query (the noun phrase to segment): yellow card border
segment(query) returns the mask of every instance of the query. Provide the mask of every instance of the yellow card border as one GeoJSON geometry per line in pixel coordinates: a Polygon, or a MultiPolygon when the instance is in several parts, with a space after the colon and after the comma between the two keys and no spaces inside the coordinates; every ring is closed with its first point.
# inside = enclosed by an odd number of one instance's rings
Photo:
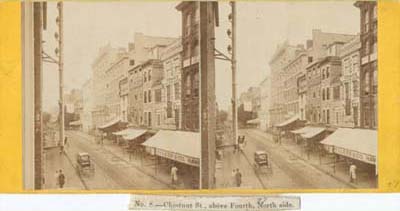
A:
{"type": "Polygon", "coordinates": [[[22,72],[21,57],[22,53],[21,46],[21,5],[19,1],[10,1],[8,2],[0,2],[0,150],[0,192],[17,193],[120,193],[153,194],[254,194],[277,193],[306,193],[315,192],[319,193],[336,192],[358,193],[365,192],[400,192],[400,186],[400,58],[400,1],[378,1],[378,82],[379,86],[378,105],[378,116],[379,120],[378,133],[378,153],[379,183],[377,189],[284,189],[262,190],[239,190],[235,189],[211,190],[169,190],[165,191],[137,190],[107,190],[85,191],[23,191],[22,134],[22,72]]]}

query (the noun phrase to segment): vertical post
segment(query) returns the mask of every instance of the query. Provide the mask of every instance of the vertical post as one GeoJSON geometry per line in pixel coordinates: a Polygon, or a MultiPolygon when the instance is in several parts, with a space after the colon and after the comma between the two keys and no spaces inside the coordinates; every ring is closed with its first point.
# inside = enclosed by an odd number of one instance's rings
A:
{"type": "Polygon", "coordinates": [[[238,115],[237,108],[237,95],[236,90],[237,86],[236,77],[236,62],[237,64],[236,57],[236,3],[237,2],[234,1],[230,2],[232,11],[232,23],[231,21],[232,27],[232,55],[231,59],[232,77],[232,114],[233,126],[232,124],[234,142],[236,147],[238,146],[238,137],[237,139],[238,133],[238,120],[237,113],[238,115]]]}
{"type": "Polygon", "coordinates": [[[60,137],[59,141],[61,146],[64,147],[64,133],[65,129],[64,127],[65,121],[64,100],[64,87],[63,66],[63,61],[64,57],[63,52],[63,2],[58,2],[57,5],[59,13],[58,25],[59,27],[59,38],[58,42],[59,46],[59,60],[58,58],[59,64],[59,95],[60,103],[59,101],[60,125],[60,131],[59,135],[60,137]]]}
{"type": "Polygon", "coordinates": [[[34,33],[34,113],[35,117],[34,148],[34,158],[35,162],[34,173],[34,189],[43,189],[43,167],[44,169],[43,160],[43,139],[42,116],[42,6],[40,2],[33,2],[34,33]]]}
{"type": "Polygon", "coordinates": [[[215,84],[215,60],[214,56],[215,46],[215,10],[216,5],[215,2],[200,2],[200,46],[201,64],[200,68],[201,86],[201,143],[201,189],[211,189],[215,188],[215,168],[216,150],[215,141],[216,119],[216,107],[215,84]]]}

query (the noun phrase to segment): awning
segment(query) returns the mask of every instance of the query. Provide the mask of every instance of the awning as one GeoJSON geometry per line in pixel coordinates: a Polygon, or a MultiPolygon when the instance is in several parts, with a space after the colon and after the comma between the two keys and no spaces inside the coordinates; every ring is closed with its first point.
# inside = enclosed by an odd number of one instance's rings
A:
{"type": "Polygon", "coordinates": [[[336,131],[319,143],[333,147],[333,152],[337,154],[359,160],[367,163],[374,164],[376,163],[377,147],[377,130],[362,129],[338,128],[336,131]]]}
{"type": "Polygon", "coordinates": [[[290,131],[295,134],[297,134],[306,139],[315,137],[316,136],[320,134],[326,130],[325,128],[321,127],[319,127],[308,126],[295,130],[290,131]]]}
{"type": "Polygon", "coordinates": [[[325,131],[325,128],[319,127],[306,127],[305,132],[301,134],[302,137],[306,139],[312,138],[320,134],[325,131]]]}
{"type": "Polygon", "coordinates": [[[137,129],[129,128],[117,132],[113,132],[114,135],[121,136],[126,140],[132,140],[140,136],[146,132],[148,131],[143,129],[137,129]]]}
{"type": "Polygon", "coordinates": [[[77,126],[82,125],[81,121],[79,120],[71,122],[68,124],[71,126],[77,126]]]}
{"type": "Polygon", "coordinates": [[[248,120],[247,123],[250,124],[260,124],[260,119],[256,118],[257,119],[248,120]]]}
{"type": "Polygon", "coordinates": [[[122,136],[124,140],[132,140],[142,135],[148,131],[141,129],[127,129],[129,130],[128,133],[122,136]]]}
{"type": "Polygon", "coordinates": [[[284,127],[290,124],[295,122],[296,121],[300,119],[298,115],[296,115],[287,120],[281,123],[276,125],[276,127],[284,127]]]}
{"type": "Polygon", "coordinates": [[[113,126],[119,123],[120,122],[122,121],[119,119],[115,119],[113,120],[112,120],[103,125],[98,127],[98,129],[105,129],[113,126]]]}
{"type": "Polygon", "coordinates": [[[289,131],[295,134],[302,134],[306,132],[308,127],[304,127],[296,130],[289,131]]]}
{"type": "Polygon", "coordinates": [[[200,133],[194,132],[182,131],[178,131],[160,130],[153,136],[143,143],[141,144],[147,147],[155,148],[155,154],[161,157],[164,157],[179,162],[198,167],[200,162],[201,152],[201,142],[200,133]]]}

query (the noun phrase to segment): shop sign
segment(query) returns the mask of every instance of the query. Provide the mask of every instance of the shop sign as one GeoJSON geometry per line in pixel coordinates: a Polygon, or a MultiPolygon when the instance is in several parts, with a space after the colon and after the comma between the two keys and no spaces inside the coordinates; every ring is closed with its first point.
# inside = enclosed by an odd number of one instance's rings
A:
{"type": "Polygon", "coordinates": [[[341,155],[348,157],[368,163],[375,165],[376,164],[376,160],[375,156],[368,155],[351,150],[338,147],[335,147],[334,150],[335,153],[341,155]]]}
{"type": "Polygon", "coordinates": [[[194,158],[186,156],[171,152],[159,149],[156,149],[156,155],[172,160],[174,160],[178,162],[183,163],[194,166],[199,166],[199,159],[194,158]]]}

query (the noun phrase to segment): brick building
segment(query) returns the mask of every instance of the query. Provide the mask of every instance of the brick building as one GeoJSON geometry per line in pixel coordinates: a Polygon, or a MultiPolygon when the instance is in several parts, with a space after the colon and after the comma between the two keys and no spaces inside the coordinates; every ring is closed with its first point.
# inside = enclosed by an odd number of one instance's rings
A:
{"type": "Polygon", "coordinates": [[[342,74],[341,79],[343,95],[344,106],[342,106],[343,120],[341,123],[342,126],[347,127],[360,127],[360,63],[360,52],[359,52],[361,45],[359,35],[349,42],[343,45],[340,51],[340,55],[342,62],[342,74]]]}
{"type": "Polygon", "coordinates": [[[360,9],[360,40],[361,44],[360,55],[360,110],[360,125],[362,128],[366,128],[377,129],[377,88],[378,84],[377,75],[378,68],[377,67],[377,3],[374,1],[357,1],[354,5],[360,9]]]}
{"type": "Polygon", "coordinates": [[[181,75],[182,83],[181,101],[182,109],[182,130],[199,131],[199,125],[200,121],[199,116],[199,91],[200,87],[199,78],[199,64],[200,58],[199,35],[199,23],[200,19],[199,2],[189,1],[185,1],[178,4],[176,9],[182,12],[182,48],[183,46],[182,55],[182,77],[181,75]]]}
{"type": "Polygon", "coordinates": [[[180,38],[179,38],[163,49],[160,53],[161,58],[163,65],[163,75],[162,86],[164,89],[162,96],[164,102],[164,109],[166,112],[166,116],[163,127],[169,129],[181,129],[181,115],[182,111],[181,102],[181,83],[182,67],[181,69],[182,62],[181,58],[182,48],[182,42],[180,38]]]}

